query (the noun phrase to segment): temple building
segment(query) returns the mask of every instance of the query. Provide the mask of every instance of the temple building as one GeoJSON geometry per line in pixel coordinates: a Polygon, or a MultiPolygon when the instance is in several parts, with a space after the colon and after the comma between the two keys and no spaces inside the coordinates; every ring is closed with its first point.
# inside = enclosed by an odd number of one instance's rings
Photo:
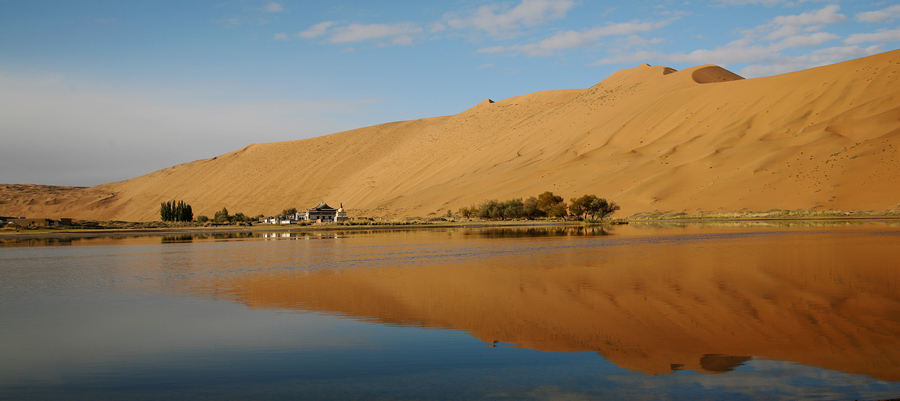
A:
{"type": "Polygon", "coordinates": [[[346,221],[349,219],[341,204],[340,208],[336,209],[331,207],[323,202],[313,208],[309,209],[304,213],[298,213],[300,218],[300,219],[308,221],[325,222],[337,222],[346,221]]]}

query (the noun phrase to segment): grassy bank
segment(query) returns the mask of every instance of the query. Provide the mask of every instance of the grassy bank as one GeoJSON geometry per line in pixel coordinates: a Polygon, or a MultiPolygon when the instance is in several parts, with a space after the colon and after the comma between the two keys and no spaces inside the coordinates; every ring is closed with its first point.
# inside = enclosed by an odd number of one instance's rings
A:
{"type": "Polygon", "coordinates": [[[900,219],[900,209],[892,209],[881,211],[864,211],[812,210],[796,209],[792,210],[782,209],[772,209],[765,211],[725,211],[715,212],[699,211],[695,212],[679,211],[659,211],[638,213],[623,219],[629,221],[690,220],[813,220],[834,219],[838,220],[861,219],[900,219]]]}

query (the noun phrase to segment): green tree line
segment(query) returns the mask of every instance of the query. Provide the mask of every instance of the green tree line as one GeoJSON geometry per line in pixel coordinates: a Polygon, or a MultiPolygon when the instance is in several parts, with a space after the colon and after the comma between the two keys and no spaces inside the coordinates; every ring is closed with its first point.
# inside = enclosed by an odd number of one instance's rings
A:
{"type": "Polygon", "coordinates": [[[585,219],[589,216],[593,219],[602,219],[620,209],[615,203],[593,195],[585,195],[581,197],[571,199],[571,204],[567,204],[562,196],[554,195],[550,190],[536,196],[525,199],[518,198],[505,201],[491,200],[486,201],[477,206],[461,207],[458,212],[461,217],[471,218],[475,217],[486,219],[508,219],[562,218],[572,215],[585,219]]]}

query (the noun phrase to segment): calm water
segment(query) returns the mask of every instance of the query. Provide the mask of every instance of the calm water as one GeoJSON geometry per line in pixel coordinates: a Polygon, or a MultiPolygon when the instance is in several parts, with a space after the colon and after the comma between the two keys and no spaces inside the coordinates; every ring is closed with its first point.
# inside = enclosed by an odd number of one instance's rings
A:
{"type": "Polygon", "coordinates": [[[0,240],[0,399],[651,399],[886,399],[900,396],[900,225],[870,223],[820,226],[706,225],[619,226],[613,229],[456,229],[334,233],[285,233],[211,236],[148,236],[59,240],[0,240]]]}

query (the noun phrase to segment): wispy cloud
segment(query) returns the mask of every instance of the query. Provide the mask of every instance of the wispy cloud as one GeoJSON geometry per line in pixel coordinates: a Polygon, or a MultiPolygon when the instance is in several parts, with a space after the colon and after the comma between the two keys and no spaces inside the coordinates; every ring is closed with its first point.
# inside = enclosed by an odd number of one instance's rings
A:
{"type": "Polygon", "coordinates": [[[860,22],[869,23],[881,23],[891,21],[900,18],[900,5],[894,5],[881,10],[866,12],[862,12],[857,14],[855,19],[860,22]]]}
{"type": "Polygon", "coordinates": [[[830,24],[845,21],[846,16],[838,12],[840,8],[838,5],[829,5],[819,10],[807,12],[797,15],[779,16],[774,18],[772,23],[776,25],[792,25],[797,26],[830,24]]]}
{"type": "Polygon", "coordinates": [[[614,55],[597,61],[594,65],[602,65],[637,62],[654,61],[685,63],[697,65],[711,63],[726,66],[734,64],[749,64],[739,72],[746,76],[781,73],[841,60],[849,55],[860,56],[872,54],[877,51],[877,47],[861,47],[852,45],[868,41],[874,42],[897,33],[892,31],[881,32],[877,38],[863,35],[853,36],[853,40],[845,39],[844,46],[833,47],[795,56],[784,54],[784,52],[800,48],[811,48],[840,40],[841,36],[823,30],[829,25],[846,21],[847,17],[841,13],[838,5],[829,5],[822,8],[797,14],[778,16],[763,24],[741,32],[742,37],[726,44],[712,49],[699,49],[688,52],[674,53],[643,51],[614,55]]]}
{"type": "Polygon", "coordinates": [[[273,35],[273,38],[277,40],[286,40],[288,39],[288,35],[284,33],[277,33],[273,35]]]}
{"type": "Polygon", "coordinates": [[[496,36],[507,36],[514,35],[519,30],[525,27],[533,27],[547,22],[564,18],[570,9],[576,4],[572,0],[524,0],[513,8],[499,4],[494,4],[482,6],[472,12],[454,13],[447,13],[440,24],[456,30],[472,29],[496,36]]]}
{"type": "Polygon", "coordinates": [[[852,45],[870,42],[895,42],[900,41],[900,28],[892,30],[886,30],[873,33],[868,33],[852,34],[844,40],[844,43],[852,45]]]}
{"type": "Polygon", "coordinates": [[[284,11],[284,8],[282,4],[271,1],[269,1],[263,8],[264,11],[272,13],[279,13],[284,11]]]}
{"type": "Polygon", "coordinates": [[[383,23],[338,23],[334,21],[327,21],[316,24],[305,30],[298,33],[299,37],[307,39],[324,38],[327,43],[346,43],[370,41],[377,41],[384,44],[409,45],[424,38],[426,33],[457,32],[470,32],[487,33],[494,37],[502,37],[507,38],[517,36],[523,29],[530,28],[555,20],[562,19],[575,4],[574,0],[522,0],[519,4],[512,6],[500,3],[485,5],[470,11],[446,13],[440,20],[425,24],[409,22],[383,23]]]}
{"type": "Polygon", "coordinates": [[[522,53],[531,56],[550,56],[561,50],[569,49],[583,46],[609,36],[623,36],[641,32],[649,32],[661,26],[652,23],[635,21],[631,22],[612,24],[581,31],[569,31],[561,32],[541,41],[523,45],[490,47],[479,49],[478,53],[522,53]]]}
{"type": "Polygon", "coordinates": [[[408,45],[413,43],[414,36],[423,32],[423,28],[411,23],[399,23],[395,24],[352,24],[333,29],[333,34],[328,38],[328,42],[333,43],[341,43],[358,42],[384,39],[394,44],[403,45],[408,45]]]}
{"type": "Polygon", "coordinates": [[[325,42],[337,44],[371,41],[380,41],[384,43],[399,45],[409,45],[413,44],[417,36],[424,32],[423,28],[416,24],[412,23],[378,24],[362,24],[356,23],[341,25],[333,21],[324,21],[296,34],[301,38],[310,39],[325,37],[325,42]]]}
{"type": "Polygon", "coordinates": [[[325,35],[329,28],[335,25],[335,21],[326,21],[316,24],[305,30],[298,33],[297,35],[302,38],[311,39],[319,37],[325,35]]]}
{"type": "Polygon", "coordinates": [[[794,0],[719,0],[715,2],[721,5],[739,6],[746,5],[760,5],[768,7],[772,7],[781,5],[786,6],[795,5],[804,1],[802,0],[798,1],[794,0]]]}

